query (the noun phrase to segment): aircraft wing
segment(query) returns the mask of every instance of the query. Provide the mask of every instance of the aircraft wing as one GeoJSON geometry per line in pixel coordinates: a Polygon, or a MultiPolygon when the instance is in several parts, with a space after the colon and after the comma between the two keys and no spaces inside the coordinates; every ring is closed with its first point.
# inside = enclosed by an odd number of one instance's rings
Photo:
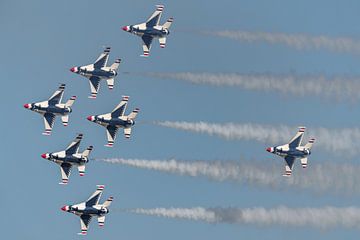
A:
{"type": "Polygon", "coordinates": [[[117,118],[124,115],[124,113],[126,109],[129,96],[123,96],[121,102],[115,107],[111,113],[111,117],[113,118],[117,118]]]}
{"type": "Polygon", "coordinates": [[[58,89],[59,90],[56,90],[52,96],[48,99],[48,104],[51,105],[55,105],[60,103],[62,99],[65,88],[65,84],[61,84],[58,89]]]}
{"type": "Polygon", "coordinates": [[[91,96],[88,97],[91,98],[95,99],[97,97],[98,89],[99,91],[100,81],[101,79],[99,77],[93,76],[89,78],[89,80],[91,91],[91,96]]]}
{"type": "Polygon", "coordinates": [[[94,68],[97,69],[104,67],[108,64],[107,63],[109,56],[110,51],[110,47],[106,47],[104,51],[98,58],[95,62],[94,64],[94,68]]]}
{"type": "Polygon", "coordinates": [[[68,182],[69,177],[71,172],[72,165],[68,163],[63,163],[60,165],[62,180],[63,181],[59,184],[67,184],[68,182]]]}
{"type": "Polygon", "coordinates": [[[84,134],[78,134],[78,135],[70,144],[66,149],[65,151],[66,155],[70,155],[74,154],[78,152],[79,148],[83,135],[84,134]]]}
{"type": "Polygon", "coordinates": [[[52,131],[53,126],[55,121],[55,117],[56,117],[54,114],[50,113],[46,113],[43,115],[45,127],[45,132],[44,130],[43,135],[50,135],[52,131]]]}
{"type": "Polygon", "coordinates": [[[118,129],[117,127],[112,126],[108,126],[106,129],[107,135],[108,144],[104,146],[111,147],[112,147],[114,143],[118,129]]]}
{"type": "Polygon", "coordinates": [[[80,216],[81,229],[81,233],[78,234],[80,235],[86,235],[87,233],[88,228],[91,221],[91,215],[88,215],[84,214],[80,216]]]}
{"type": "Polygon", "coordinates": [[[150,52],[152,40],[153,40],[153,37],[146,35],[144,35],[140,38],[142,38],[143,44],[143,56],[148,56],[150,52]]]}
{"type": "Polygon", "coordinates": [[[304,127],[299,127],[299,129],[295,136],[290,140],[289,144],[289,148],[294,148],[299,147],[302,141],[303,135],[305,131],[306,128],[304,127]]]}
{"type": "Polygon", "coordinates": [[[87,207],[88,206],[98,205],[99,201],[100,197],[101,199],[102,192],[104,188],[104,185],[97,185],[97,189],[89,198],[85,203],[87,207]]]}
{"type": "Polygon", "coordinates": [[[285,165],[285,172],[284,176],[290,176],[292,173],[292,169],[294,164],[295,158],[296,157],[286,156],[284,159],[286,164],[285,165]]]}
{"type": "Polygon", "coordinates": [[[159,22],[161,18],[162,12],[164,8],[164,6],[162,5],[156,5],[156,7],[157,7],[155,11],[149,18],[146,22],[146,26],[149,27],[153,27],[159,25],[159,22]]]}

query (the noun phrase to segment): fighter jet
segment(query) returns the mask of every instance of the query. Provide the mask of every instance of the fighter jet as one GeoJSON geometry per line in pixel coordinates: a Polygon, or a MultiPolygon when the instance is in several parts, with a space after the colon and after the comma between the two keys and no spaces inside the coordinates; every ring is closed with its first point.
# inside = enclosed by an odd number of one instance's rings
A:
{"type": "Polygon", "coordinates": [[[44,120],[45,128],[43,135],[50,135],[55,121],[55,116],[61,116],[61,119],[64,126],[68,126],[69,115],[72,111],[72,106],[75,100],[76,100],[76,96],[72,96],[65,104],[60,103],[64,94],[65,84],[61,84],[52,96],[46,101],[24,104],[24,108],[28,109],[43,115],[44,120]]]}
{"type": "Polygon", "coordinates": [[[138,24],[134,25],[124,26],[122,29],[127,32],[132,33],[141,37],[143,42],[143,55],[140,55],[145,57],[149,56],[150,48],[151,50],[151,45],[153,38],[159,38],[160,48],[165,48],[166,42],[166,36],[170,34],[169,29],[173,21],[173,18],[169,18],[163,25],[159,25],[160,20],[164,6],[162,5],[156,5],[156,10],[145,23],[138,24]]]}
{"type": "Polygon", "coordinates": [[[72,167],[77,166],[80,176],[85,176],[85,165],[89,160],[89,156],[94,146],[90,146],[85,150],[81,153],[79,153],[79,148],[83,135],[84,134],[78,134],[74,141],[72,141],[68,147],[63,151],[42,154],[41,157],[48,160],[59,164],[61,171],[62,181],[58,184],[67,184],[68,182],[72,167]]]}
{"type": "Polygon", "coordinates": [[[292,170],[295,159],[300,158],[303,169],[307,167],[308,159],[308,157],[311,153],[311,149],[315,141],[314,137],[310,139],[306,145],[302,146],[301,146],[303,135],[305,131],[306,127],[299,127],[299,129],[295,136],[291,139],[289,143],[284,145],[274,147],[270,147],[266,149],[269,152],[275,154],[284,158],[285,162],[285,174],[282,176],[291,176],[292,172],[292,170]]]}
{"type": "Polygon", "coordinates": [[[114,80],[117,75],[117,70],[119,67],[121,59],[116,59],[114,63],[110,66],[106,66],[108,61],[110,51],[110,47],[106,47],[103,53],[97,59],[94,64],[84,65],[86,66],[72,67],[69,71],[82,75],[89,79],[90,86],[91,90],[91,96],[88,97],[94,99],[98,96],[97,95],[100,85],[100,80],[106,80],[109,90],[113,89],[114,85],[114,80]]]}
{"type": "Polygon", "coordinates": [[[86,235],[92,217],[97,217],[99,226],[104,226],[105,219],[105,215],[109,213],[109,209],[108,209],[111,204],[113,197],[109,197],[103,204],[99,204],[99,199],[101,198],[102,192],[104,188],[104,185],[97,185],[97,189],[90,197],[87,201],[78,204],[72,205],[67,205],[62,207],[61,210],[72,213],[80,217],[81,229],[81,233],[77,233],[80,235],[86,235]]]}
{"type": "Polygon", "coordinates": [[[104,146],[112,147],[114,143],[118,129],[120,128],[124,128],[124,133],[126,138],[130,138],[131,132],[131,128],[135,123],[135,119],[139,111],[139,108],[134,109],[129,115],[125,116],[124,115],[126,108],[129,96],[123,96],[121,101],[115,108],[111,113],[104,114],[100,115],[88,116],[87,119],[100,125],[106,127],[108,143],[104,146]]]}

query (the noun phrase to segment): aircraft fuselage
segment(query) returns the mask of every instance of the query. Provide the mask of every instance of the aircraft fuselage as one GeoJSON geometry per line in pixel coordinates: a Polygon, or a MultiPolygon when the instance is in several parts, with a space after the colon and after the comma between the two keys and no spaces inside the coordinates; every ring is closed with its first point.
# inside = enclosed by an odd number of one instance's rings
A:
{"type": "Polygon", "coordinates": [[[129,26],[130,28],[129,32],[139,36],[143,36],[146,35],[155,38],[159,38],[164,37],[170,34],[169,30],[167,29],[162,29],[162,27],[160,26],[151,27],[147,27],[144,29],[140,29],[139,27],[133,26],[129,26]]]}
{"type": "Polygon", "coordinates": [[[76,67],[74,71],[79,74],[88,78],[93,77],[98,77],[102,79],[109,79],[113,78],[117,76],[117,72],[113,69],[111,69],[108,67],[106,67],[98,69],[90,69],[85,66],[81,66],[83,67],[76,67]]]}
{"type": "Polygon", "coordinates": [[[36,103],[31,103],[28,109],[33,110],[31,111],[37,112],[41,114],[50,113],[57,115],[62,115],[60,116],[66,115],[72,112],[72,111],[71,107],[66,107],[65,104],[48,105],[46,102],[46,104],[36,103]]]}
{"type": "Polygon", "coordinates": [[[311,153],[312,152],[308,149],[301,147],[298,148],[285,150],[281,148],[277,147],[275,147],[273,151],[273,153],[279,156],[284,157],[289,156],[297,158],[304,158],[310,155],[311,153]]]}
{"type": "Polygon", "coordinates": [[[97,216],[101,216],[105,215],[109,213],[109,209],[105,207],[99,205],[89,206],[85,206],[85,207],[77,205],[68,206],[65,206],[63,210],[74,214],[80,216],[85,214],[86,215],[97,216]]]}
{"type": "Polygon", "coordinates": [[[128,128],[136,124],[134,120],[126,120],[119,118],[111,118],[109,119],[103,118],[100,116],[93,116],[96,118],[92,121],[94,122],[101,125],[106,127],[109,126],[114,126],[120,128],[128,128]]]}
{"type": "Polygon", "coordinates": [[[42,157],[51,161],[55,162],[59,164],[65,163],[69,163],[73,165],[81,165],[86,163],[90,160],[86,157],[85,157],[78,153],[70,155],[65,155],[64,152],[59,152],[55,153],[43,154],[42,157]]]}

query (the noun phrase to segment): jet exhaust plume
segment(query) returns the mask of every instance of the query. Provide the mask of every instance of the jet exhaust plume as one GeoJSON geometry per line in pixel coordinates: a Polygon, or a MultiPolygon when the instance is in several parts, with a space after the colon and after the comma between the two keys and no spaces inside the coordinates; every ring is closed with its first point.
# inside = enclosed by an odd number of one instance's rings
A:
{"type": "Polygon", "coordinates": [[[226,31],[202,31],[201,34],[202,34],[220,37],[236,40],[242,42],[254,43],[257,42],[265,42],[271,44],[282,44],[295,49],[300,50],[326,50],[334,52],[350,53],[355,54],[360,54],[360,40],[348,37],[331,37],[323,35],[313,36],[306,34],[296,34],[282,33],[262,32],[236,31],[224,30],[226,31]]]}
{"type": "Polygon", "coordinates": [[[339,208],[335,207],[309,208],[291,208],[280,206],[280,207],[267,209],[262,207],[252,208],[205,208],[201,207],[191,208],[158,208],[148,209],[140,208],[129,210],[130,213],[170,218],[191,220],[196,221],[203,221],[209,223],[248,224],[254,224],[264,226],[269,226],[276,225],[298,227],[312,227],[321,229],[325,229],[337,227],[352,228],[359,228],[360,220],[360,209],[356,207],[347,207],[339,208]]]}
{"type": "Polygon", "coordinates": [[[194,84],[207,84],[217,86],[226,86],[243,88],[247,90],[262,91],[274,91],[279,92],[285,95],[292,95],[303,96],[312,95],[341,100],[347,100],[352,101],[360,99],[360,83],[359,78],[353,77],[340,77],[342,76],[327,77],[323,75],[307,75],[285,74],[276,74],[266,73],[262,74],[258,73],[244,74],[231,73],[227,74],[223,73],[198,73],[188,72],[166,73],[153,73],[142,73],[141,75],[155,78],[166,79],[172,79],[190,82],[194,84]]]}
{"type": "MultiPolygon", "coordinates": [[[[227,140],[252,140],[262,142],[268,144],[285,144],[294,136],[297,128],[283,125],[275,126],[247,123],[242,124],[230,123],[226,123],[220,124],[203,122],[165,121],[158,121],[153,124],[165,127],[192,132],[207,134],[211,136],[217,136],[227,140]]],[[[316,137],[315,148],[320,147],[328,151],[338,153],[354,155],[354,154],[359,153],[360,139],[360,128],[331,129],[320,127],[318,128],[312,128],[307,131],[312,135],[310,137],[316,137]]],[[[304,141],[308,140],[305,137],[304,141]]]]}
{"type": "Polygon", "coordinates": [[[233,161],[181,161],[173,159],[169,160],[154,160],[114,158],[112,159],[96,159],[96,160],[114,164],[119,164],[132,167],[158,171],[185,176],[198,177],[204,177],[214,181],[222,182],[225,181],[230,181],[238,183],[281,190],[288,188],[295,189],[310,190],[316,193],[322,193],[329,192],[334,193],[359,194],[360,190],[358,187],[360,183],[360,165],[345,163],[337,164],[333,163],[319,164],[312,164],[310,160],[310,166],[304,170],[295,165],[295,172],[291,177],[287,178],[282,176],[284,170],[282,162],[278,164],[272,163],[268,161],[249,160],[233,161]]]}

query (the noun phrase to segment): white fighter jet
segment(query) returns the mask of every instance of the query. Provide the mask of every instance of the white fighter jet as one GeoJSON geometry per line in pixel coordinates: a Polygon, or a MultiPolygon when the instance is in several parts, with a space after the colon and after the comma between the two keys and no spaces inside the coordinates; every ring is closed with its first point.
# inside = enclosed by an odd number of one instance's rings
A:
{"type": "Polygon", "coordinates": [[[99,115],[88,116],[87,119],[92,122],[94,122],[106,128],[108,143],[104,146],[112,147],[114,143],[118,129],[123,127],[124,133],[126,138],[130,138],[132,127],[135,123],[135,119],[139,111],[139,108],[134,109],[129,115],[125,116],[124,114],[126,110],[127,105],[129,96],[123,96],[121,101],[114,109],[111,113],[99,115]]]}
{"type": "Polygon", "coordinates": [[[65,104],[61,102],[64,92],[65,84],[61,84],[58,89],[47,101],[38,102],[25,104],[24,107],[25,108],[43,115],[45,127],[45,131],[42,135],[50,135],[55,121],[56,116],[61,116],[61,119],[64,126],[67,126],[69,121],[69,115],[72,111],[72,106],[75,100],[76,100],[76,96],[72,96],[65,104]]]}
{"type": "Polygon", "coordinates": [[[85,176],[85,164],[89,162],[89,156],[94,146],[90,146],[85,150],[81,153],[79,153],[79,148],[83,135],[79,133],[75,140],[71,142],[69,146],[65,150],[57,152],[49,153],[45,153],[41,155],[41,157],[50,161],[57,163],[60,167],[61,170],[62,182],[58,184],[67,184],[69,180],[70,173],[73,166],[77,166],[80,176],[85,176]]]}
{"type": "Polygon", "coordinates": [[[294,161],[299,157],[303,168],[306,168],[308,163],[308,157],[311,153],[311,149],[316,139],[312,138],[311,137],[307,144],[301,147],[303,135],[305,131],[306,127],[299,127],[299,129],[295,136],[292,138],[288,144],[286,144],[274,147],[270,147],[266,149],[269,152],[275,154],[284,158],[285,162],[285,174],[282,176],[291,176],[294,163],[294,161]]]}
{"type": "Polygon", "coordinates": [[[110,47],[106,47],[103,53],[97,59],[94,64],[84,65],[86,66],[71,67],[70,71],[81,75],[89,79],[90,86],[91,92],[91,96],[88,98],[96,99],[99,89],[101,80],[106,80],[109,89],[112,90],[114,86],[114,80],[117,75],[117,71],[120,65],[121,59],[116,59],[114,63],[110,66],[107,66],[110,51],[110,47]]]}
{"type": "Polygon", "coordinates": [[[103,204],[98,204],[101,197],[103,189],[104,189],[104,185],[97,185],[97,189],[90,197],[86,202],[84,202],[72,205],[67,205],[62,207],[61,210],[72,213],[80,217],[81,229],[81,233],[78,235],[86,235],[88,230],[89,224],[92,218],[93,217],[97,217],[99,226],[104,226],[105,220],[105,215],[109,213],[109,207],[113,201],[113,197],[109,197],[103,204]]]}
{"type": "Polygon", "coordinates": [[[163,25],[159,25],[160,20],[164,7],[163,5],[156,5],[156,10],[150,17],[146,22],[134,25],[124,26],[122,29],[127,32],[132,33],[142,38],[143,44],[143,56],[145,57],[149,56],[150,51],[153,38],[159,38],[160,48],[165,48],[166,42],[166,36],[170,34],[169,30],[173,21],[173,18],[169,18],[163,25]]]}

